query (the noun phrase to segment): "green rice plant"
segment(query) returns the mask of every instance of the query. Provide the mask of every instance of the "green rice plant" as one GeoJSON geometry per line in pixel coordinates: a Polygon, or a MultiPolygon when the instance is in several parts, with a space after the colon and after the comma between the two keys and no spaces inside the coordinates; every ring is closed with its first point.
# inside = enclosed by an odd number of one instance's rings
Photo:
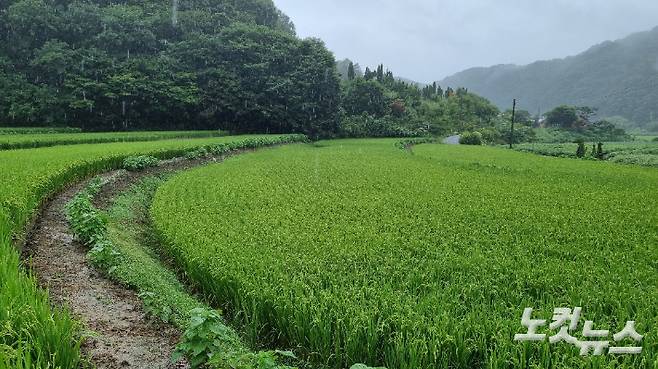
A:
{"type": "Polygon", "coordinates": [[[22,271],[18,255],[9,242],[0,242],[0,368],[14,369],[19,368],[77,368],[81,365],[79,327],[65,311],[51,308],[46,292],[38,288],[34,278],[22,271]]]}
{"type": "Polygon", "coordinates": [[[658,362],[657,336],[658,296],[658,227],[658,172],[652,169],[593,161],[550,158],[498,148],[473,146],[417,145],[412,156],[396,148],[396,140],[341,140],[312,145],[293,145],[246,154],[177,175],[158,189],[150,213],[167,251],[203,295],[222,309],[252,344],[273,347],[298,347],[294,353],[315,364],[344,369],[356,362],[395,369],[478,368],[630,368],[650,369],[658,362]],[[628,320],[637,321],[638,332],[644,335],[642,355],[583,357],[571,344],[515,343],[514,334],[527,332],[520,322],[524,308],[533,307],[538,318],[550,319],[554,308],[583,306],[585,318],[614,333],[620,331],[628,320]]]}
{"type": "Polygon", "coordinates": [[[136,155],[150,155],[162,159],[180,156],[191,150],[205,146],[236,141],[246,141],[252,143],[257,137],[263,144],[278,144],[302,138],[296,136],[243,136],[180,140],[170,140],[135,143],[115,143],[100,145],[77,145],[24,150],[0,151],[0,274],[0,363],[0,367],[21,368],[78,368],[80,364],[80,329],[66,312],[52,307],[46,292],[37,287],[36,280],[23,269],[15,244],[20,243],[27,225],[44,199],[70,183],[100,172],[120,168],[126,157],[136,155]]]}
{"type": "Polygon", "coordinates": [[[46,147],[65,145],[88,144],[123,142],[141,142],[180,139],[205,138],[227,136],[226,132],[218,131],[159,131],[137,132],[117,132],[95,133],[82,133],[75,131],[69,134],[67,130],[50,132],[51,131],[37,129],[33,134],[29,131],[5,131],[9,133],[2,134],[2,130],[0,128],[0,150],[7,150],[46,147]]]}
{"type": "Polygon", "coordinates": [[[80,133],[83,131],[79,128],[59,127],[0,127],[0,135],[7,135],[30,134],[43,134],[66,133],[80,133]]]}

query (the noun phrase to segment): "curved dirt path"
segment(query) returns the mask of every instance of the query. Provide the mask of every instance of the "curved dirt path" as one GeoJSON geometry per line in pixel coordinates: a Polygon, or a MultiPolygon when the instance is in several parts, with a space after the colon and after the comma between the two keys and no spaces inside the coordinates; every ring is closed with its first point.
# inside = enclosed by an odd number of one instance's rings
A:
{"type": "Polygon", "coordinates": [[[134,292],[126,289],[107,279],[88,264],[86,257],[87,248],[74,240],[66,219],[64,206],[83,188],[83,184],[77,184],[63,191],[46,204],[26,242],[25,251],[31,259],[30,265],[42,287],[49,288],[49,293],[54,304],[67,306],[74,316],[83,323],[86,329],[91,331],[92,337],[87,339],[83,347],[83,353],[89,356],[92,363],[99,369],[112,368],[152,368],[156,369],[185,368],[186,364],[170,364],[170,358],[181,333],[169,326],[152,321],[147,318],[141,302],[134,292]]]}
{"type": "MultiPolygon", "coordinates": [[[[66,218],[65,206],[89,181],[70,186],[54,196],[43,206],[28,235],[23,250],[23,258],[29,260],[29,266],[41,286],[48,289],[52,303],[58,306],[66,306],[91,334],[84,342],[83,352],[98,369],[134,368],[147,369],[172,369],[190,367],[186,362],[171,363],[170,358],[181,335],[180,331],[169,325],[148,318],[141,301],[135,292],[108,279],[87,262],[88,248],[75,240],[66,218]]],[[[93,199],[95,206],[103,210],[111,205],[114,198],[144,177],[159,174],[184,170],[210,163],[219,162],[228,157],[256,150],[247,149],[237,151],[220,158],[208,158],[193,160],[174,159],[162,162],[159,166],[140,172],[112,171],[101,175],[107,183],[93,199]]]]}

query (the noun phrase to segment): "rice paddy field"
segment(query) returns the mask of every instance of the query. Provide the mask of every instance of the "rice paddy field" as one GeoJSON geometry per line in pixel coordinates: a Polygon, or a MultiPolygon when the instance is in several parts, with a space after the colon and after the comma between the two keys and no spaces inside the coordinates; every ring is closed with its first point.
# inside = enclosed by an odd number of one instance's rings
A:
{"type": "MultiPolygon", "coordinates": [[[[244,154],[177,174],[159,186],[149,212],[162,249],[195,295],[221,311],[252,350],[291,349],[303,369],[343,369],[359,363],[392,369],[481,368],[658,368],[658,262],[658,172],[653,168],[596,161],[541,156],[498,148],[420,144],[411,147],[395,139],[362,139],[293,144],[244,154]],[[572,334],[583,341],[583,320],[595,320],[595,327],[617,333],[632,319],[643,338],[641,355],[580,356],[579,349],[567,343],[515,342],[514,335],[528,331],[520,322],[524,310],[534,308],[533,318],[551,320],[554,307],[583,307],[582,322],[572,334]]],[[[299,141],[304,137],[276,135],[212,137],[149,140],[151,132],[132,136],[144,142],[70,144],[49,141],[50,134],[42,137],[45,148],[0,150],[0,368],[78,368],[87,364],[81,349],[83,328],[64,307],[55,306],[24,264],[19,249],[25,230],[46,198],[71,183],[122,166],[125,157],[148,154],[162,159],[299,141]]],[[[73,142],[96,142],[93,134],[52,133],[76,138],[73,142]]],[[[0,138],[15,141],[18,135],[34,138],[42,133],[11,133],[0,138]]],[[[633,340],[617,343],[610,345],[633,346],[633,340]]],[[[538,333],[556,334],[544,326],[538,333]]]]}
{"type": "MultiPolygon", "coordinates": [[[[395,140],[343,140],[285,146],[232,158],[223,163],[191,170],[173,177],[157,191],[151,210],[153,222],[167,252],[199,291],[224,312],[254,346],[291,348],[313,367],[345,368],[357,362],[394,369],[443,368],[658,368],[658,172],[653,168],[531,155],[497,148],[425,144],[401,151],[395,140]],[[627,321],[636,321],[637,332],[644,336],[641,355],[580,356],[578,348],[566,343],[514,342],[514,335],[528,331],[520,322],[524,310],[534,308],[533,318],[551,320],[554,308],[582,307],[582,322],[572,334],[583,341],[583,320],[595,321],[595,328],[620,332],[627,321]]],[[[611,346],[633,346],[633,341],[616,343],[608,337],[611,346]]],[[[556,334],[544,326],[538,333],[556,334]]]]}
{"type": "MultiPolygon", "coordinates": [[[[636,141],[630,142],[614,142],[604,143],[603,147],[605,155],[605,160],[620,164],[630,164],[651,167],[658,167],[658,141],[653,140],[653,136],[641,136],[636,141]]],[[[578,145],[574,143],[559,143],[555,144],[545,143],[530,143],[515,146],[515,150],[549,156],[575,158],[578,145]]],[[[587,152],[584,159],[596,160],[592,156],[594,142],[586,145],[587,152]]]]}
{"type": "Polygon", "coordinates": [[[6,135],[29,134],[43,134],[66,133],[80,133],[83,131],[79,128],[59,127],[0,127],[0,135],[6,135]]]}
{"type": "Polygon", "coordinates": [[[3,129],[0,128],[0,150],[57,146],[63,145],[86,144],[120,142],[139,142],[178,139],[201,138],[209,138],[213,137],[226,136],[226,133],[219,131],[165,131],[131,132],[91,133],[82,134],[78,132],[70,132],[66,129],[48,131],[44,129],[16,129],[18,130],[5,129],[5,134],[2,133],[3,129]]]}
{"type": "MultiPolygon", "coordinates": [[[[66,310],[52,306],[47,293],[39,288],[35,279],[24,267],[18,248],[25,229],[40,205],[47,197],[70,183],[104,171],[119,168],[126,157],[133,155],[152,155],[162,159],[182,156],[194,149],[212,147],[253,147],[287,141],[287,136],[262,135],[258,136],[238,136],[196,139],[183,139],[146,142],[116,143],[97,145],[88,144],[31,149],[0,151],[0,368],[79,368],[82,359],[80,352],[80,334],[82,327],[70,317],[66,310]]],[[[80,134],[83,140],[87,134],[80,134]]]]}

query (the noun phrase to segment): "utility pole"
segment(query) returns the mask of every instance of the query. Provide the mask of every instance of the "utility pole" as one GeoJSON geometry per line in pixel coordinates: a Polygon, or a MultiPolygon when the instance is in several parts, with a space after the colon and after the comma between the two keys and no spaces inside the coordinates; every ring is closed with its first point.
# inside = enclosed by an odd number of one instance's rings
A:
{"type": "Polygon", "coordinates": [[[511,129],[509,143],[510,149],[513,149],[514,137],[514,129],[515,119],[516,103],[516,99],[513,100],[513,105],[511,121],[511,129]]]}
{"type": "Polygon", "coordinates": [[[178,25],[178,15],[179,1],[177,0],[173,0],[172,3],[172,26],[175,27],[178,25]]]}

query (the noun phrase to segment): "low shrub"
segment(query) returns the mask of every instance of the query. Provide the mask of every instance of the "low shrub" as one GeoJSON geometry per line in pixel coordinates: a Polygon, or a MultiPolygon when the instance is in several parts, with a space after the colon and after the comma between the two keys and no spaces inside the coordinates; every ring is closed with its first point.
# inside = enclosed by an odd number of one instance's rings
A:
{"type": "Polygon", "coordinates": [[[483,144],[483,137],[481,133],[476,131],[474,132],[466,132],[462,134],[460,138],[459,143],[463,145],[474,145],[479,146],[483,144]]]}
{"type": "Polygon", "coordinates": [[[225,325],[222,318],[216,311],[202,308],[191,311],[192,316],[189,325],[175,351],[173,360],[176,361],[183,357],[189,358],[191,368],[201,368],[205,367],[220,368],[253,369],[292,369],[292,367],[277,364],[277,359],[282,358],[297,359],[291,351],[267,351],[255,353],[247,351],[241,352],[234,351],[234,347],[238,346],[239,338],[236,333],[225,325]]]}
{"type": "Polygon", "coordinates": [[[142,171],[150,167],[154,167],[158,165],[159,161],[156,157],[150,156],[133,156],[125,159],[123,163],[123,168],[129,171],[142,171]]]}
{"type": "Polygon", "coordinates": [[[402,150],[403,150],[407,149],[412,146],[427,143],[434,143],[436,142],[436,138],[432,137],[421,137],[417,138],[413,138],[402,140],[397,142],[395,146],[402,150]]]}

